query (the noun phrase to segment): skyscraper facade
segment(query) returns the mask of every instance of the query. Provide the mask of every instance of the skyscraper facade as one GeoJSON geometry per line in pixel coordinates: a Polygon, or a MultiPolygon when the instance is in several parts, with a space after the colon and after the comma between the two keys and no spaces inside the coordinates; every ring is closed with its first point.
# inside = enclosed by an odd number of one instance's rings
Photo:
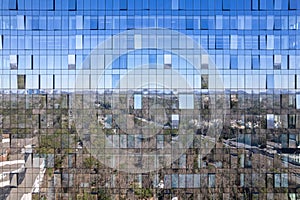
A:
{"type": "Polygon", "coordinates": [[[41,0],[1,0],[0,6],[0,131],[2,142],[0,153],[0,199],[202,199],[298,199],[300,192],[300,111],[300,2],[295,0],[41,0]]]}

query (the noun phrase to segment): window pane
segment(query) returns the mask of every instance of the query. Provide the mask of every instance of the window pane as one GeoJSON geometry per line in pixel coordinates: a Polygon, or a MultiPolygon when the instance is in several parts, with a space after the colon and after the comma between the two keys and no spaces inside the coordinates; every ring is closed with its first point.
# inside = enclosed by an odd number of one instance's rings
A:
{"type": "Polygon", "coordinates": [[[134,97],[134,109],[142,109],[142,95],[140,94],[135,94],[134,97]]]}
{"type": "Polygon", "coordinates": [[[76,49],[82,49],[82,35],[76,35],[76,49]]]}
{"type": "Polygon", "coordinates": [[[252,58],[252,69],[260,69],[260,59],[258,55],[253,55],[252,58]]]}
{"type": "Polygon", "coordinates": [[[18,75],[17,78],[17,85],[18,89],[25,89],[26,81],[26,76],[24,75],[18,75]]]}
{"type": "Polygon", "coordinates": [[[252,16],[245,16],[245,29],[250,30],[252,29],[252,16]]]}
{"type": "Polygon", "coordinates": [[[271,50],[274,49],[274,35],[267,35],[267,49],[271,50]]]}
{"type": "Polygon", "coordinates": [[[10,55],[10,69],[18,69],[18,56],[16,55],[10,55]]]}
{"type": "Polygon", "coordinates": [[[82,29],[83,27],[83,16],[76,16],[76,29],[82,29]]]}
{"type": "Polygon", "coordinates": [[[39,19],[39,25],[38,29],[42,30],[46,30],[47,27],[45,26],[47,25],[46,16],[40,16],[39,19]]]}
{"type": "Polygon", "coordinates": [[[267,16],[267,29],[269,30],[273,30],[274,28],[274,16],[267,16]]]}
{"type": "Polygon", "coordinates": [[[274,69],[281,69],[281,55],[274,55],[274,69]]]}
{"type": "Polygon", "coordinates": [[[172,0],[172,10],[178,10],[179,8],[179,0],[172,0]]]}
{"type": "Polygon", "coordinates": [[[17,26],[19,30],[23,30],[25,27],[24,20],[25,22],[24,18],[25,20],[24,15],[18,15],[17,18],[17,26]]]}
{"type": "Polygon", "coordinates": [[[179,97],[179,109],[194,109],[194,96],[189,94],[180,94],[179,97]]]}
{"type": "Polygon", "coordinates": [[[230,48],[233,49],[237,49],[238,43],[238,39],[237,35],[231,35],[230,42],[230,48]]]}
{"type": "Polygon", "coordinates": [[[244,16],[238,16],[238,29],[242,29],[240,30],[244,29],[244,16]]]}
{"type": "Polygon", "coordinates": [[[97,22],[98,20],[96,16],[92,16],[90,19],[90,29],[95,30],[98,28],[98,23],[97,22]]]}
{"type": "Polygon", "coordinates": [[[238,59],[237,55],[231,55],[230,60],[230,68],[233,69],[238,69],[238,59]]]}
{"type": "MultiPolygon", "coordinates": [[[[296,97],[296,109],[300,109],[300,94],[297,94],[296,97]]],[[[298,84],[300,82],[298,79],[298,84]]]]}
{"type": "Polygon", "coordinates": [[[201,55],[201,68],[204,69],[208,69],[209,62],[209,58],[208,55],[201,55]]]}
{"type": "Polygon", "coordinates": [[[267,89],[274,89],[274,75],[272,74],[268,74],[267,77],[267,89]]]}
{"type": "Polygon", "coordinates": [[[117,88],[119,85],[120,79],[120,75],[118,74],[113,74],[112,77],[112,88],[117,88]]]}
{"type": "Polygon", "coordinates": [[[167,68],[168,69],[172,67],[172,55],[168,54],[164,55],[164,68],[167,68]]]}
{"type": "Polygon", "coordinates": [[[76,10],[76,0],[68,0],[68,4],[69,10],[76,10]]]}
{"type": "Polygon", "coordinates": [[[216,29],[222,29],[223,27],[223,16],[216,16],[216,29]]]}
{"type": "Polygon", "coordinates": [[[275,0],[274,5],[274,9],[277,10],[281,10],[281,4],[282,4],[281,0],[275,0]]]}
{"type": "Polygon", "coordinates": [[[68,69],[76,69],[76,59],[75,55],[68,55],[68,69]]]}
{"type": "Polygon", "coordinates": [[[39,18],[37,16],[33,16],[32,19],[32,30],[38,30],[39,28],[39,18]]]}
{"type": "Polygon", "coordinates": [[[9,9],[12,10],[16,10],[17,8],[17,0],[9,0],[9,9]]]}
{"type": "Polygon", "coordinates": [[[3,36],[1,34],[0,37],[0,51],[3,47],[3,39],[2,41],[3,36]]]}
{"type": "Polygon", "coordinates": [[[209,181],[208,179],[209,183],[209,187],[215,187],[215,177],[216,179],[215,174],[209,174],[209,181]]]}
{"type": "Polygon", "coordinates": [[[273,129],[274,127],[274,114],[267,114],[267,128],[269,129],[273,129]]]}
{"type": "Polygon", "coordinates": [[[61,16],[54,16],[54,30],[58,30],[62,28],[61,25],[62,24],[61,21],[62,20],[61,16]]]}

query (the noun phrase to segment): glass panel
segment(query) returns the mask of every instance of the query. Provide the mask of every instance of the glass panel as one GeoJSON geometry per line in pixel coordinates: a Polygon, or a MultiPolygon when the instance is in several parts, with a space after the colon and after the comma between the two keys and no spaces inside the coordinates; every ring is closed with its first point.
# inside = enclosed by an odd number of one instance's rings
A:
{"type": "Polygon", "coordinates": [[[202,30],[203,29],[207,30],[209,25],[208,24],[208,18],[206,17],[201,16],[200,24],[201,22],[200,26],[202,30]]]}
{"type": "Polygon", "coordinates": [[[17,8],[17,0],[9,0],[9,9],[12,10],[16,10],[17,8]]]}
{"type": "Polygon", "coordinates": [[[233,29],[237,29],[238,27],[237,16],[231,16],[230,19],[230,28],[233,29]]]}
{"type": "Polygon", "coordinates": [[[238,69],[238,59],[237,55],[231,55],[230,58],[230,68],[233,69],[238,69]]]}
{"type": "Polygon", "coordinates": [[[164,68],[168,69],[172,67],[172,55],[168,54],[165,54],[164,57],[164,68]]]}
{"type": "Polygon", "coordinates": [[[194,188],[200,188],[201,186],[200,178],[200,174],[194,174],[194,188]]]}
{"type": "Polygon", "coordinates": [[[92,16],[90,19],[90,29],[95,30],[99,27],[98,26],[97,21],[98,21],[96,16],[92,16]]]}
{"type": "Polygon", "coordinates": [[[184,174],[179,174],[179,188],[185,188],[186,186],[186,175],[184,174]]]}
{"type": "Polygon", "coordinates": [[[3,39],[2,41],[3,36],[1,34],[0,37],[0,51],[3,47],[3,39]]]}
{"type": "Polygon", "coordinates": [[[259,42],[260,45],[260,47],[259,45],[260,49],[266,49],[266,36],[265,35],[261,35],[259,36],[260,42],[259,40],[260,44],[259,42]]]}
{"type": "Polygon", "coordinates": [[[278,50],[281,49],[281,45],[280,36],[276,36],[275,34],[274,39],[274,49],[278,50]]]}
{"type": "Polygon", "coordinates": [[[172,174],[171,187],[172,188],[178,188],[178,175],[176,174],[172,174]]]}
{"type": "Polygon", "coordinates": [[[252,29],[254,30],[258,30],[259,28],[259,17],[257,16],[252,16],[252,21],[253,19],[252,24],[252,29]]]}
{"type": "Polygon", "coordinates": [[[29,55],[24,56],[26,55],[21,55],[17,58],[19,58],[19,64],[18,68],[21,69],[32,69],[32,57],[33,56],[29,55]]]}
{"type": "Polygon", "coordinates": [[[244,49],[244,36],[238,36],[238,47],[236,48],[240,49],[244,49]]]}
{"type": "Polygon", "coordinates": [[[244,28],[244,16],[238,16],[238,29],[239,29],[243,30],[244,28]]]}
{"type": "Polygon", "coordinates": [[[76,69],[76,56],[74,55],[68,55],[68,69],[76,69]]]}
{"type": "Polygon", "coordinates": [[[288,187],[288,174],[281,174],[281,187],[288,187]]]}
{"type": "Polygon", "coordinates": [[[288,29],[288,16],[281,16],[281,29],[285,30],[288,29]]]}
{"type": "Polygon", "coordinates": [[[297,8],[297,2],[300,3],[296,0],[289,0],[289,9],[292,10],[296,10],[297,8]]]}
{"type": "Polygon", "coordinates": [[[230,1],[228,0],[224,0],[222,1],[223,3],[223,10],[230,10],[230,1]]]}
{"type": "Polygon", "coordinates": [[[77,15],[76,18],[76,29],[82,29],[83,27],[83,16],[79,15],[77,15]]]}
{"type": "Polygon", "coordinates": [[[295,69],[296,67],[296,56],[292,55],[290,55],[288,56],[289,60],[288,65],[289,63],[288,69],[295,69]]]}
{"type": "Polygon", "coordinates": [[[194,28],[194,19],[186,19],[186,29],[191,30],[195,29],[194,28]]]}
{"type": "Polygon", "coordinates": [[[209,16],[208,19],[208,27],[210,30],[215,29],[215,17],[213,16],[209,16]]]}
{"type": "Polygon", "coordinates": [[[134,35],[134,48],[137,49],[141,48],[142,46],[142,39],[141,35],[134,35]]]}
{"type": "Polygon", "coordinates": [[[281,48],[284,49],[289,49],[289,36],[286,35],[282,35],[281,38],[281,48]]]}
{"type": "Polygon", "coordinates": [[[18,69],[18,56],[16,55],[10,55],[10,69],[18,69]]]}
{"type": "MultiPolygon", "coordinates": [[[[296,109],[300,109],[300,94],[297,94],[296,97],[296,109]]],[[[298,82],[299,82],[299,81],[298,80],[298,82]]]]}
{"type": "Polygon", "coordinates": [[[47,26],[47,23],[46,16],[39,16],[39,24],[38,29],[42,30],[46,30],[47,26]]]}
{"type": "Polygon", "coordinates": [[[221,36],[216,36],[216,49],[223,49],[223,37],[221,36]]]}
{"type": "Polygon", "coordinates": [[[191,94],[180,94],[179,97],[179,109],[193,109],[194,107],[194,96],[191,94]]]}
{"type": "Polygon", "coordinates": [[[58,30],[62,28],[61,25],[62,24],[61,21],[62,20],[61,16],[54,16],[53,21],[54,19],[53,26],[54,30],[58,30]]]}
{"type": "Polygon", "coordinates": [[[281,69],[281,55],[274,55],[274,69],[281,69]]]}
{"type": "Polygon", "coordinates": [[[280,185],[281,179],[280,174],[274,174],[274,187],[280,187],[281,183],[280,185]]]}
{"type": "Polygon", "coordinates": [[[252,16],[245,16],[245,27],[243,27],[247,30],[251,30],[252,28],[252,16]]]}
{"type": "Polygon", "coordinates": [[[281,0],[275,0],[274,5],[274,9],[277,10],[281,10],[281,4],[282,4],[281,0]]]}
{"type": "Polygon", "coordinates": [[[82,35],[76,35],[76,49],[82,49],[82,35]]]}
{"type": "Polygon", "coordinates": [[[39,28],[39,18],[37,16],[33,16],[32,19],[32,30],[38,30],[39,28]]]}
{"type": "Polygon", "coordinates": [[[25,20],[24,15],[18,15],[17,18],[17,28],[20,30],[24,30],[25,28],[25,26],[24,21],[25,21],[24,18],[25,20]]]}
{"type": "Polygon", "coordinates": [[[177,114],[172,114],[172,129],[178,129],[179,127],[179,115],[177,114]]]}
{"type": "Polygon", "coordinates": [[[26,81],[26,76],[24,75],[18,75],[17,78],[17,88],[20,89],[25,89],[26,81]]]}
{"type": "Polygon", "coordinates": [[[238,39],[237,35],[231,35],[230,42],[230,48],[233,49],[237,49],[238,45],[238,39]]]}
{"type": "Polygon", "coordinates": [[[72,30],[76,29],[76,17],[74,16],[69,16],[69,29],[72,30]]]}
{"type": "Polygon", "coordinates": [[[272,74],[267,74],[267,89],[274,89],[274,75],[272,74]]]}
{"type": "Polygon", "coordinates": [[[41,79],[41,85],[40,85],[42,89],[53,89],[53,76],[51,75],[39,75],[41,76],[40,81],[41,79]]]}
{"type": "Polygon", "coordinates": [[[208,186],[211,187],[215,187],[215,177],[216,179],[215,174],[209,174],[209,177],[208,182],[209,180],[208,186]]]}
{"type": "Polygon", "coordinates": [[[91,17],[89,16],[84,16],[84,29],[90,29],[91,27],[90,23],[91,17]]]}
{"type": "Polygon", "coordinates": [[[172,10],[178,10],[179,8],[179,0],[172,0],[172,10]]]}
{"type": "Polygon", "coordinates": [[[274,28],[274,16],[267,16],[267,29],[269,30],[273,30],[274,28]]]}
{"type": "Polygon", "coordinates": [[[273,129],[274,127],[274,115],[272,114],[267,114],[267,128],[269,129],[273,129]]]}
{"type": "Polygon", "coordinates": [[[68,4],[69,10],[76,10],[76,0],[68,0],[68,4]]]}
{"type": "Polygon", "coordinates": [[[245,49],[252,49],[252,36],[245,36],[245,49]]]}
{"type": "Polygon", "coordinates": [[[223,16],[216,16],[216,29],[222,29],[223,27],[223,16]]]}
{"type": "Polygon", "coordinates": [[[135,94],[134,97],[134,109],[142,109],[142,95],[140,94],[135,94]]]}

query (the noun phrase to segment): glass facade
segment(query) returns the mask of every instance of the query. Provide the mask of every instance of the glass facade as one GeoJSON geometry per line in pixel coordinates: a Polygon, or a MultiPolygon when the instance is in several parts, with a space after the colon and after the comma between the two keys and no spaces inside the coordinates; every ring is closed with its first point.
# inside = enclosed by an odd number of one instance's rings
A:
{"type": "Polygon", "coordinates": [[[300,1],[295,0],[1,0],[0,5],[0,140],[0,199],[203,199],[300,199],[300,165],[300,1]]]}

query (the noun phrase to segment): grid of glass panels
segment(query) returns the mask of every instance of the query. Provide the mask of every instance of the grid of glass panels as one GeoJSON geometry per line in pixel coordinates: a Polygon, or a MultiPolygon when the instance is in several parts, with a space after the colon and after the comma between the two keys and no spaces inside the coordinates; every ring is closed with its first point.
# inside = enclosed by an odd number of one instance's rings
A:
{"type": "MultiPolygon", "coordinates": [[[[300,179],[300,112],[300,53],[300,1],[294,0],[104,0],[1,0],[0,8],[0,130],[2,142],[0,150],[0,199],[8,198],[19,199],[26,196],[34,198],[111,199],[150,198],[169,199],[176,198],[204,199],[209,197],[219,199],[298,199],[300,179]],[[91,155],[84,139],[91,133],[77,134],[73,98],[78,74],[85,69],[92,74],[100,62],[107,67],[101,87],[107,91],[93,102],[97,124],[103,129],[109,139],[120,148],[128,148],[137,151],[143,149],[143,139],[134,136],[136,124],[145,123],[143,116],[148,114],[147,124],[152,120],[150,106],[154,100],[147,94],[141,92],[131,95],[119,96],[120,107],[112,109],[110,91],[119,88],[122,77],[137,66],[147,65],[152,71],[158,68],[176,70],[184,76],[197,94],[175,95],[158,94],[155,103],[161,97],[170,107],[163,119],[168,118],[161,132],[155,136],[155,148],[163,149],[168,141],[176,142],[181,121],[180,109],[194,109],[198,116],[194,133],[215,143],[209,154],[202,156],[202,146],[195,140],[180,157],[167,166],[153,172],[130,174],[108,167],[91,155]],[[177,50],[193,49],[197,44],[207,52],[199,61],[202,70],[208,70],[211,62],[215,65],[223,80],[224,90],[224,116],[222,132],[220,138],[210,138],[207,123],[210,113],[209,77],[207,73],[198,74],[187,60],[173,53],[159,49],[141,49],[143,35],[129,35],[118,44],[107,44],[111,47],[128,48],[129,52],[121,55],[112,62],[106,62],[114,56],[108,53],[102,58],[91,56],[91,51],[113,36],[129,31],[147,28],[169,29],[192,38],[196,43],[182,47],[181,41],[169,40],[166,44],[177,50]],[[114,109],[127,109],[126,128],[130,133],[120,131],[116,126],[114,109]]],[[[167,159],[162,156],[156,161],[167,159]]],[[[155,113],[160,113],[156,106],[155,113]]],[[[194,52],[186,54],[193,56],[194,52]]]]}

